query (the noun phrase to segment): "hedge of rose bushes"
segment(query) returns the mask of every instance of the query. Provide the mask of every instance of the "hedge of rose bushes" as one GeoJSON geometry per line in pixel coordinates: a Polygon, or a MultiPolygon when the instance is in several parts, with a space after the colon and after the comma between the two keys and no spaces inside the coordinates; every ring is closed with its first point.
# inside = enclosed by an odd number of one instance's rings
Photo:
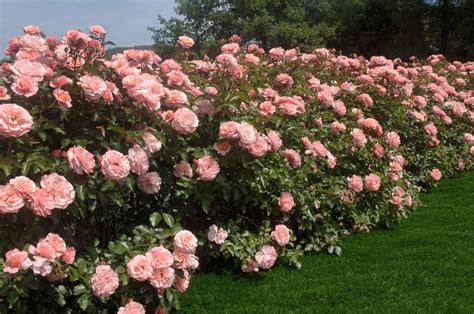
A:
{"type": "Polygon", "coordinates": [[[23,36],[10,39],[0,71],[0,251],[0,301],[0,311],[141,313],[179,308],[177,293],[187,290],[193,272],[201,265],[224,259],[236,261],[245,273],[271,268],[278,260],[299,266],[298,257],[307,251],[325,251],[341,255],[341,238],[353,232],[367,231],[376,225],[392,226],[414,209],[420,190],[473,164],[474,148],[474,64],[446,61],[441,55],[408,62],[378,56],[368,59],[358,56],[347,57],[322,48],[305,54],[296,49],[273,48],[267,52],[255,44],[242,45],[238,36],[233,36],[215,59],[191,59],[192,39],[185,36],[178,38],[176,59],[162,60],[155,52],[129,49],[106,60],[106,31],[100,26],[91,26],[89,35],[78,30],[67,31],[62,39],[45,36],[37,26],[26,26],[23,36]]]}

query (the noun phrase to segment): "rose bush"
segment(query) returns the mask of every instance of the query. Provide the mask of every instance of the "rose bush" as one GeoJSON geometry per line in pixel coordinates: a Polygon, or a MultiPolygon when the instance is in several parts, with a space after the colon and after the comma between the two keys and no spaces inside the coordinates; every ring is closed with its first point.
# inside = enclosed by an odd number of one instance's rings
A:
{"type": "Polygon", "coordinates": [[[188,59],[193,40],[185,36],[179,37],[177,58],[164,60],[151,51],[129,49],[106,60],[105,29],[95,24],[87,34],[78,30],[67,31],[62,39],[45,36],[37,26],[24,27],[25,35],[11,39],[4,53],[9,56],[0,68],[0,249],[3,254],[0,295],[2,310],[31,311],[137,311],[178,308],[177,292],[185,292],[199,263],[211,263],[218,257],[235,260],[245,273],[268,269],[281,259],[299,267],[298,257],[305,252],[325,250],[340,255],[342,236],[379,225],[392,226],[414,209],[420,190],[473,164],[474,146],[474,63],[449,62],[440,55],[408,62],[377,57],[343,56],[321,48],[309,53],[273,47],[268,53],[254,44],[244,47],[235,42],[223,45],[221,54],[214,59],[188,59]]]}

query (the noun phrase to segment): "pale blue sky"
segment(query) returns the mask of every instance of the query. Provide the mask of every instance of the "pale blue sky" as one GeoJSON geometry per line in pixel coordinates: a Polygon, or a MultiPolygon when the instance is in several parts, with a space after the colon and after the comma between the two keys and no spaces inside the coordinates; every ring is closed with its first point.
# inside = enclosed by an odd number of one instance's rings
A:
{"type": "Polygon", "coordinates": [[[130,46],[146,44],[153,44],[152,33],[145,28],[149,26],[158,26],[157,18],[158,13],[168,18],[173,15],[174,0],[0,0],[0,50],[2,55],[10,37],[23,34],[23,27],[31,24],[40,26],[47,35],[52,35],[62,38],[64,32],[70,29],[80,29],[88,32],[89,26],[96,24],[104,26],[108,34],[108,39],[114,42],[119,46],[130,46]]]}

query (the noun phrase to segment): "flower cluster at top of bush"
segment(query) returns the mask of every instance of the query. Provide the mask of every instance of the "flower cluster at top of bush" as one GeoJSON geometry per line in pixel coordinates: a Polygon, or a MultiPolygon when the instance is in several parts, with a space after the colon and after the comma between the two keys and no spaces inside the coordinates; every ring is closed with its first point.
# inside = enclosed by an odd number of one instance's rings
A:
{"type": "Polygon", "coordinates": [[[9,57],[0,65],[0,230],[0,250],[6,254],[0,284],[10,288],[0,291],[0,299],[7,298],[9,309],[78,310],[142,311],[146,308],[178,308],[177,293],[187,289],[191,272],[199,265],[212,263],[215,257],[237,260],[242,271],[251,272],[272,268],[279,259],[300,267],[298,259],[304,252],[325,250],[340,256],[342,236],[381,225],[392,226],[411,211],[418,202],[418,192],[443,178],[474,165],[474,62],[450,62],[438,54],[423,60],[393,60],[382,57],[345,56],[321,47],[309,52],[276,47],[266,51],[255,43],[243,44],[237,35],[221,47],[220,55],[199,59],[191,52],[194,40],[185,36],[178,38],[176,57],[164,60],[153,51],[129,49],[106,58],[106,31],[96,24],[87,34],[79,30],[68,30],[62,39],[45,36],[37,25],[25,27],[23,36],[11,38],[4,53],[9,57]],[[10,250],[52,233],[61,235],[78,251],[60,264],[57,252],[46,258],[52,241],[42,239],[34,251],[10,250]],[[18,270],[30,267],[45,275],[46,279],[18,270]],[[174,252],[168,251],[174,241],[174,252]]]}

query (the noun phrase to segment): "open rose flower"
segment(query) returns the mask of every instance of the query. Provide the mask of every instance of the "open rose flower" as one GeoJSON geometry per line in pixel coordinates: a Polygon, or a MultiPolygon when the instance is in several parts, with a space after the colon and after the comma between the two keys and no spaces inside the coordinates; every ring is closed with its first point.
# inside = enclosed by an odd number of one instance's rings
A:
{"type": "Polygon", "coordinates": [[[91,285],[94,295],[98,297],[108,297],[112,295],[119,286],[119,281],[118,274],[108,265],[99,265],[96,269],[91,279],[91,285]]]}
{"type": "Polygon", "coordinates": [[[74,172],[81,175],[85,173],[89,174],[92,173],[94,168],[96,164],[93,154],[88,151],[84,148],[80,146],[75,146],[68,149],[67,153],[67,157],[70,165],[74,172]]]}
{"type": "Polygon", "coordinates": [[[15,104],[0,104],[0,137],[8,138],[15,137],[19,137],[31,131],[33,124],[33,119],[27,110],[22,107],[15,104]]]}
{"type": "Polygon", "coordinates": [[[129,149],[128,152],[128,157],[130,164],[131,171],[139,175],[145,174],[148,170],[150,165],[149,164],[149,159],[147,154],[145,150],[138,146],[129,149]]]}
{"type": "Polygon", "coordinates": [[[356,175],[351,176],[353,177],[348,178],[348,182],[349,188],[355,192],[361,192],[363,189],[363,181],[361,177],[356,175]]]}
{"type": "Polygon", "coordinates": [[[34,193],[36,189],[37,188],[35,182],[30,179],[24,176],[19,176],[14,178],[10,179],[9,184],[11,186],[16,190],[27,200],[31,201],[34,193]]]}
{"type": "Polygon", "coordinates": [[[6,253],[6,257],[4,265],[3,272],[5,272],[13,274],[17,273],[20,269],[25,269],[29,268],[32,264],[31,260],[28,257],[28,253],[24,251],[19,251],[19,250],[15,248],[15,249],[11,250],[6,253]]]}
{"type": "Polygon", "coordinates": [[[146,311],[143,305],[139,303],[132,300],[129,300],[127,304],[123,307],[120,307],[118,310],[117,314],[144,314],[147,312],[146,311]]]}
{"type": "Polygon", "coordinates": [[[174,113],[174,118],[171,124],[174,129],[180,134],[188,134],[194,132],[198,126],[199,120],[197,116],[194,112],[187,108],[180,108],[174,113]]]}
{"type": "Polygon", "coordinates": [[[365,185],[368,191],[374,192],[379,190],[381,182],[381,180],[379,176],[375,174],[370,174],[365,177],[365,185]]]}
{"type": "Polygon", "coordinates": [[[218,162],[214,160],[211,156],[206,155],[196,160],[194,160],[194,163],[197,167],[197,171],[200,178],[201,179],[205,181],[210,181],[214,180],[218,173],[219,173],[220,169],[218,162]]]}
{"type": "Polygon", "coordinates": [[[130,169],[130,163],[127,157],[121,153],[114,150],[110,150],[100,157],[100,162],[101,170],[104,175],[107,179],[119,181],[125,178],[129,175],[130,169]]]}
{"type": "Polygon", "coordinates": [[[75,191],[72,185],[65,177],[61,176],[56,173],[53,173],[48,175],[43,176],[40,183],[41,187],[49,191],[55,203],[55,208],[65,209],[74,201],[75,197],[75,191]]]}
{"type": "Polygon", "coordinates": [[[174,244],[175,248],[185,252],[191,253],[194,252],[197,247],[197,239],[194,235],[194,234],[187,230],[180,230],[174,237],[174,244]]]}
{"type": "Polygon", "coordinates": [[[157,172],[151,172],[140,175],[138,178],[137,183],[137,184],[140,190],[146,194],[155,194],[159,192],[161,187],[161,178],[157,172]]]}
{"type": "Polygon", "coordinates": [[[82,88],[84,92],[86,97],[90,100],[97,100],[101,98],[106,91],[107,89],[107,85],[105,81],[98,76],[84,75],[79,80],[78,85],[82,88]]]}
{"type": "Polygon", "coordinates": [[[151,275],[153,270],[152,265],[152,259],[147,256],[143,255],[136,255],[128,262],[127,267],[127,272],[130,277],[138,281],[144,281],[148,280],[151,275]]]}
{"type": "Polygon", "coordinates": [[[442,175],[441,171],[439,169],[435,168],[436,169],[432,169],[430,173],[431,176],[434,181],[439,181],[441,179],[442,175]]]}
{"type": "Polygon", "coordinates": [[[281,192],[281,194],[279,198],[279,202],[280,210],[287,213],[291,211],[295,205],[295,203],[292,194],[289,192],[281,192]]]}
{"type": "Polygon", "coordinates": [[[219,245],[223,243],[226,239],[228,235],[228,232],[222,228],[219,228],[214,224],[209,227],[209,230],[207,234],[208,238],[209,241],[214,242],[219,245]]]}
{"type": "Polygon", "coordinates": [[[279,246],[284,246],[288,244],[290,239],[290,229],[288,229],[285,225],[281,224],[275,226],[275,229],[271,234],[272,239],[277,242],[279,246]]]}
{"type": "Polygon", "coordinates": [[[256,253],[255,257],[256,263],[257,261],[258,266],[264,269],[268,269],[272,267],[274,264],[276,260],[278,255],[274,247],[266,245],[267,246],[263,246],[261,250],[256,253]]]}
{"type": "Polygon", "coordinates": [[[185,49],[189,49],[194,46],[194,40],[191,38],[187,36],[181,36],[179,37],[177,42],[181,47],[185,49]]]}
{"type": "Polygon", "coordinates": [[[15,189],[13,185],[0,185],[0,214],[6,214],[15,213],[25,206],[25,201],[21,193],[15,189]]]}

